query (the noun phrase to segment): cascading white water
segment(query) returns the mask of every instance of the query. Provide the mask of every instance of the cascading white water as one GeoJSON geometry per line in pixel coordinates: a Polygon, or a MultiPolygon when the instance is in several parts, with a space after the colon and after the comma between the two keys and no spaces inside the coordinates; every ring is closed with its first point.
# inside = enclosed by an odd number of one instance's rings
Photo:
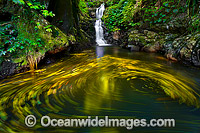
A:
{"type": "Polygon", "coordinates": [[[100,4],[102,5],[100,7],[96,9],[96,17],[97,19],[95,23],[96,37],[96,41],[97,45],[101,46],[105,46],[109,44],[106,44],[106,40],[104,39],[103,32],[102,23],[101,19],[103,15],[105,8],[104,4],[100,4]]]}

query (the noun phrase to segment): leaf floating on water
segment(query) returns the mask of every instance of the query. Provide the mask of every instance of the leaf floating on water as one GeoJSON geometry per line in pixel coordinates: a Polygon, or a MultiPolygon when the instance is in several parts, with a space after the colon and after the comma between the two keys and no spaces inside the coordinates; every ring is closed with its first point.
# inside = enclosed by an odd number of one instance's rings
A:
{"type": "Polygon", "coordinates": [[[160,97],[162,98],[158,98],[155,100],[161,101],[172,100],[170,97],[160,97]]]}
{"type": "Polygon", "coordinates": [[[37,69],[39,70],[34,70],[35,73],[40,73],[46,71],[46,69],[37,69]]]}
{"type": "Polygon", "coordinates": [[[56,94],[56,89],[54,89],[53,92],[53,94],[56,94]]]}
{"type": "Polygon", "coordinates": [[[131,79],[136,79],[138,77],[131,77],[131,79]]]}
{"type": "Polygon", "coordinates": [[[1,111],[0,114],[1,119],[5,121],[6,119],[7,121],[7,117],[8,118],[6,113],[1,111]]]}
{"type": "MultiPolygon", "coordinates": [[[[171,72],[165,72],[163,66],[157,63],[145,64],[145,62],[138,60],[127,59],[114,57],[107,55],[99,59],[91,58],[89,61],[87,53],[85,54],[79,54],[72,57],[73,58],[51,66],[42,72],[38,70],[39,73],[33,76],[28,72],[14,76],[1,82],[0,87],[0,109],[2,112],[7,109],[13,108],[12,113],[15,118],[19,118],[24,120],[25,116],[24,115],[28,113],[31,114],[36,113],[39,117],[44,111],[56,113],[63,109],[67,105],[62,101],[66,101],[71,105],[79,106],[79,103],[75,100],[82,100],[82,97],[77,97],[77,93],[83,92],[86,96],[92,96],[90,97],[84,97],[85,99],[84,103],[86,112],[92,112],[95,108],[97,111],[102,103],[97,97],[109,98],[107,100],[112,96],[118,96],[115,100],[121,100],[119,89],[117,85],[121,84],[118,79],[124,79],[126,83],[131,84],[131,88],[135,91],[142,93],[142,95],[148,95],[149,91],[164,93],[172,99],[176,99],[189,105],[193,105],[199,108],[199,94],[194,90],[199,88],[195,86],[194,81],[188,79],[180,74],[171,72]],[[142,83],[141,88],[135,86],[135,81],[138,81],[142,83]],[[138,79],[131,82],[127,82],[132,79],[138,79]],[[42,107],[37,111],[37,106],[42,107]]],[[[0,116],[7,120],[6,114],[0,116]]],[[[162,100],[161,98],[156,100],[162,100]]]]}
{"type": "Polygon", "coordinates": [[[41,103],[38,99],[37,104],[41,104],[41,103]]]}
{"type": "Polygon", "coordinates": [[[47,94],[47,95],[51,95],[53,91],[52,89],[49,89],[48,93],[47,94]]]}

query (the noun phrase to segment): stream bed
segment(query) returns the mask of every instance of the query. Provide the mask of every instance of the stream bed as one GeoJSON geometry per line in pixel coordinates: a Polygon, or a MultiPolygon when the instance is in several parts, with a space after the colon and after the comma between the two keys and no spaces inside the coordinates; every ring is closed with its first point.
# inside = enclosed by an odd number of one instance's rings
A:
{"type": "Polygon", "coordinates": [[[135,131],[142,132],[200,132],[200,77],[199,68],[188,67],[176,62],[169,61],[158,54],[137,52],[133,52],[117,47],[97,47],[78,53],[72,54],[68,57],[64,57],[55,63],[36,70],[34,73],[30,72],[21,73],[0,81],[0,132],[35,131],[60,132],[66,131],[71,132],[131,132],[135,131]],[[101,117],[108,116],[111,118],[123,118],[153,119],[168,118],[176,120],[176,127],[150,127],[152,128],[135,127],[129,130],[124,127],[103,127],[89,128],[83,127],[79,128],[53,127],[42,127],[40,124],[40,118],[46,115],[55,118],[87,118],[87,116],[97,116],[101,117]],[[25,117],[31,114],[37,118],[37,124],[33,127],[29,128],[24,123],[25,117]]]}

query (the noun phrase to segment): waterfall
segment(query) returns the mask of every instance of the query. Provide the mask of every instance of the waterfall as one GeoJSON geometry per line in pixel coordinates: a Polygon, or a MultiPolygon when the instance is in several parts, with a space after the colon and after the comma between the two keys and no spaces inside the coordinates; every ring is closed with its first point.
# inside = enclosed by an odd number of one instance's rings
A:
{"type": "Polygon", "coordinates": [[[107,43],[105,39],[104,38],[102,24],[102,20],[101,19],[103,15],[105,8],[104,4],[100,4],[102,5],[100,7],[96,9],[96,19],[97,19],[95,23],[96,38],[96,42],[98,46],[103,46],[110,45],[105,43],[107,43]]]}

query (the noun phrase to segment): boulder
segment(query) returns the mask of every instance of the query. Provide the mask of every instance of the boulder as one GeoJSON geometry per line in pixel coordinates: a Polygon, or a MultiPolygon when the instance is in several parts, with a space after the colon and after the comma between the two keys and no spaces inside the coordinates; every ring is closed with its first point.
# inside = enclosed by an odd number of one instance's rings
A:
{"type": "Polygon", "coordinates": [[[159,45],[159,41],[155,42],[152,46],[152,44],[144,46],[142,49],[142,51],[153,53],[154,53],[160,50],[161,48],[160,43],[159,45]]]}
{"type": "Polygon", "coordinates": [[[138,52],[140,49],[140,47],[139,46],[131,45],[126,46],[132,50],[130,51],[134,51],[138,52]]]}
{"type": "Polygon", "coordinates": [[[119,40],[120,36],[120,31],[115,31],[113,34],[113,39],[115,40],[119,40]]]}
{"type": "Polygon", "coordinates": [[[149,30],[144,30],[144,35],[147,35],[148,31],[149,30]]]}
{"type": "Polygon", "coordinates": [[[153,53],[157,52],[157,49],[156,51],[155,46],[151,45],[147,45],[149,46],[144,46],[142,49],[142,51],[153,53]]]}
{"type": "Polygon", "coordinates": [[[157,33],[150,31],[147,32],[147,37],[151,39],[154,39],[157,35],[157,33]]]}

